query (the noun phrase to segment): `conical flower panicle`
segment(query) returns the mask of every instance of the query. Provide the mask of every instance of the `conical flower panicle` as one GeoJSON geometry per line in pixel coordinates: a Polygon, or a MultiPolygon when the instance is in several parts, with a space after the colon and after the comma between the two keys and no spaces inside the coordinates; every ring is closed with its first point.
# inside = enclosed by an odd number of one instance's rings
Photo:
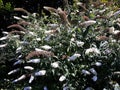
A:
{"type": "Polygon", "coordinates": [[[26,10],[22,8],[14,8],[14,11],[17,11],[26,13],[28,15],[31,13],[26,10]]]}
{"type": "Polygon", "coordinates": [[[19,21],[18,24],[21,25],[25,26],[30,25],[31,25],[31,23],[23,20],[24,21],[19,21]]]}
{"type": "Polygon", "coordinates": [[[26,33],[27,30],[25,28],[18,24],[14,24],[7,27],[8,28],[16,28],[20,30],[21,31],[25,31],[26,33]]]}
{"type": "Polygon", "coordinates": [[[25,32],[23,31],[14,30],[8,33],[10,34],[14,34],[25,35],[25,32]]]}
{"type": "Polygon", "coordinates": [[[57,9],[56,9],[52,7],[44,6],[43,8],[49,11],[50,12],[52,12],[57,13],[57,9]]]}
{"type": "Polygon", "coordinates": [[[58,30],[48,30],[50,31],[45,31],[45,34],[49,35],[53,35],[58,33],[58,30]]]}
{"type": "Polygon", "coordinates": [[[29,59],[33,57],[41,57],[39,56],[46,57],[53,57],[54,55],[54,53],[52,52],[47,51],[43,50],[41,51],[33,51],[29,53],[26,57],[26,59],[29,59]]]}
{"type": "Polygon", "coordinates": [[[44,10],[45,9],[49,11],[59,15],[61,19],[62,23],[66,25],[66,24],[70,25],[69,20],[68,22],[67,16],[65,12],[66,11],[64,11],[60,8],[56,9],[52,7],[44,6],[44,10]]]}
{"type": "Polygon", "coordinates": [[[64,12],[66,11],[64,11],[60,8],[57,9],[58,14],[60,17],[62,21],[62,23],[66,25],[66,24],[70,25],[69,20],[68,22],[67,14],[64,12]]]}
{"type": "Polygon", "coordinates": [[[0,44],[0,48],[6,47],[8,44],[7,43],[5,44],[0,44]]]}

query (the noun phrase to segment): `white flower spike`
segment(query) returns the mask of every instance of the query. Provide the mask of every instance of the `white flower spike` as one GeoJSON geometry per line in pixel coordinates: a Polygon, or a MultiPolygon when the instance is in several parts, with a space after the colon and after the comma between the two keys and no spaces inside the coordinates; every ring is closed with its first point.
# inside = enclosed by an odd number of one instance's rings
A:
{"type": "Polygon", "coordinates": [[[51,66],[54,68],[58,68],[59,66],[59,62],[53,62],[55,63],[51,63],[51,66]]]}
{"type": "Polygon", "coordinates": [[[16,61],[13,65],[15,65],[13,66],[20,64],[24,62],[21,60],[16,61]]]}
{"type": "Polygon", "coordinates": [[[30,86],[26,86],[28,87],[24,87],[24,90],[32,90],[32,87],[30,86]]]}
{"type": "Polygon", "coordinates": [[[115,29],[114,27],[110,27],[109,29],[109,33],[112,34],[114,33],[115,29]]]}
{"type": "Polygon", "coordinates": [[[63,74],[59,79],[60,82],[64,81],[66,78],[63,74]]]}
{"type": "Polygon", "coordinates": [[[40,63],[40,59],[29,59],[31,60],[27,61],[27,63],[40,63]]]}
{"type": "Polygon", "coordinates": [[[35,51],[44,51],[42,49],[36,48],[35,47],[35,51]]]}
{"type": "Polygon", "coordinates": [[[92,87],[88,87],[84,90],[93,90],[93,88],[92,87]]]}
{"type": "Polygon", "coordinates": [[[58,24],[47,24],[47,26],[53,28],[51,29],[56,29],[58,26],[58,24]]]}
{"type": "Polygon", "coordinates": [[[1,32],[6,35],[10,34],[9,33],[5,31],[1,32]]]}
{"type": "Polygon", "coordinates": [[[90,72],[86,70],[83,69],[82,72],[84,75],[90,75],[90,72]]]}
{"type": "Polygon", "coordinates": [[[120,10],[117,11],[112,15],[116,17],[117,16],[120,14],[120,10]]]}
{"type": "Polygon", "coordinates": [[[70,61],[73,61],[82,55],[78,54],[75,54],[67,59],[70,61]]]}
{"type": "Polygon", "coordinates": [[[22,20],[23,19],[17,16],[13,16],[14,19],[18,20],[22,20]]]}
{"type": "Polygon", "coordinates": [[[16,53],[17,53],[21,52],[22,48],[21,46],[16,49],[16,53]]]}
{"type": "Polygon", "coordinates": [[[37,72],[35,72],[35,76],[44,76],[46,74],[46,70],[41,70],[37,72]]]}
{"type": "Polygon", "coordinates": [[[88,20],[90,21],[86,21],[80,24],[82,25],[86,27],[87,27],[96,23],[96,21],[92,20],[88,20]]]}
{"type": "Polygon", "coordinates": [[[15,83],[26,78],[26,75],[24,75],[20,76],[17,80],[16,78],[12,83],[15,83]]]}
{"type": "Polygon", "coordinates": [[[6,44],[2,44],[1,43],[0,48],[6,47],[8,45],[6,44]]]}
{"type": "Polygon", "coordinates": [[[22,18],[28,19],[30,17],[28,16],[22,15],[22,18]]]}
{"type": "Polygon", "coordinates": [[[95,65],[97,66],[101,66],[103,64],[100,62],[96,62],[95,65]]]}
{"type": "Polygon", "coordinates": [[[0,40],[1,41],[8,39],[8,36],[4,36],[6,37],[1,37],[0,40]]]}
{"type": "Polygon", "coordinates": [[[30,70],[34,70],[34,68],[30,66],[25,66],[24,69],[30,70]]]}
{"type": "Polygon", "coordinates": [[[44,86],[43,90],[48,90],[47,86],[44,86]]]}
{"type": "Polygon", "coordinates": [[[94,82],[97,81],[98,77],[97,76],[93,76],[92,79],[94,82]]]}
{"type": "Polygon", "coordinates": [[[92,47],[92,48],[87,49],[85,52],[86,55],[93,54],[100,54],[100,51],[96,48],[92,47]]]}
{"type": "Polygon", "coordinates": [[[41,46],[41,48],[47,50],[51,50],[49,49],[53,48],[48,45],[43,45],[45,46],[41,46]]]}
{"type": "Polygon", "coordinates": [[[32,75],[31,76],[29,80],[29,83],[33,83],[31,82],[33,81],[35,77],[32,75]]]}
{"type": "Polygon", "coordinates": [[[76,41],[77,46],[79,47],[83,47],[84,43],[85,42],[80,41],[76,41]]]}
{"type": "Polygon", "coordinates": [[[92,74],[97,75],[97,73],[95,69],[93,68],[92,68],[89,70],[92,74]]]}
{"type": "Polygon", "coordinates": [[[21,69],[17,68],[19,69],[15,69],[9,72],[8,75],[10,75],[15,73],[19,71],[21,69]]]}

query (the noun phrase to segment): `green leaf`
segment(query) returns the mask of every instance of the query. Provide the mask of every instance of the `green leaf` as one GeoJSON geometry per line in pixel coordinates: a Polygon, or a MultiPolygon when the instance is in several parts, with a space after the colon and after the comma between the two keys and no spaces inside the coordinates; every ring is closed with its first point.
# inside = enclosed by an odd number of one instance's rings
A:
{"type": "Polygon", "coordinates": [[[9,11],[13,8],[12,7],[9,1],[8,3],[6,3],[4,8],[6,8],[4,9],[9,11]]]}
{"type": "Polygon", "coordinates": [[[1,10],[4,6],[3,2],[4,1],[0,0],[0,8],[1,10]]]}

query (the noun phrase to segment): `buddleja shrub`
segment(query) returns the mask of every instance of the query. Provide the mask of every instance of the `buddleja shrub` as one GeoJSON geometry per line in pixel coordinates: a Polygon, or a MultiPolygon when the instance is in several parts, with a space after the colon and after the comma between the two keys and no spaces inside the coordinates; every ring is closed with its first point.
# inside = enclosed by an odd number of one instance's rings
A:
{"type": "Polygon", "coordinates": [[[13,17],[18,20],[18,23],[7,27],[15,30],[8,33],[6,32],[2,32],[6,35],[0,39],[1,42],[0,49],[2,53],[1,56],[1,60],[9,61],[9,67],[7,71],[6,76],[3,80],[5,84],[0,86],[6,86],[5,89],[13,89],[18,88],[26,90],[41,90],[39,89],[48,90],[96,90],[119,89],[119,73],[120,65],[119,67],[120,53],[120,29],[119,31],[120,23],[120,16],[119,18],[120,11],[115,12],[110,8],[105,6],[105,4],[100,4],[100,6],[95,7],[94,3],[88,8],[83,7],[81,2],[77,2],[72,6],[66,4],[66,11],[64,11],[60,8],[56,9],[46,6],[43,8],[51,12],[51,16],[49,17],[45,15],[41,18],[36,17],[36,13],[32,14],[28,13],[28,16],[23,16],[19,17],[15,16],[13,17]],[[82,12],[80,8],[83,8],[82,12]]]}

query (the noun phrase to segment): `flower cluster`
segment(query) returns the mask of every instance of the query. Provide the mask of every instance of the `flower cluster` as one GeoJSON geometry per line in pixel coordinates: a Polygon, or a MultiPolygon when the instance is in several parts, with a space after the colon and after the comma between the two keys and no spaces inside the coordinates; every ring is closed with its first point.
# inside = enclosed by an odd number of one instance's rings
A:
{"type": "Polygon", "coordinates": [[[58,90],[103,90],[116,88],[115,84],[119,86],[118,78],[120,73],[114,73],[119,72],[120,68],[119,63],[120,65],[120,11],[114,11],[110,8],[106,7],[106,3],[100,3],[96,8],[94,3],[87,8],[82,4],[84,3],[76,1],[73,6],[66,4],[68,8],[64,9],[67,11],[65,11],[60,8],[56,9],[46,6],[43,8],[51,12],[51,17],[45,16],[41,18],[36,17],[36,14],[30,14],[30,12],[27,16],[23,16],[19,17],[15,16],[13,18],[18,20],[18,23],[7,27],[13,30],[9,32],[3,32],[4,36],[0,38],[0,50],[2,53],[0,58],[11,64],[8,65],[7,72],[4,82],[7,84],[6,87],[8,89],[19,87],[19,85],[24,85],[19,88],[26,90],[58,90]]]}

